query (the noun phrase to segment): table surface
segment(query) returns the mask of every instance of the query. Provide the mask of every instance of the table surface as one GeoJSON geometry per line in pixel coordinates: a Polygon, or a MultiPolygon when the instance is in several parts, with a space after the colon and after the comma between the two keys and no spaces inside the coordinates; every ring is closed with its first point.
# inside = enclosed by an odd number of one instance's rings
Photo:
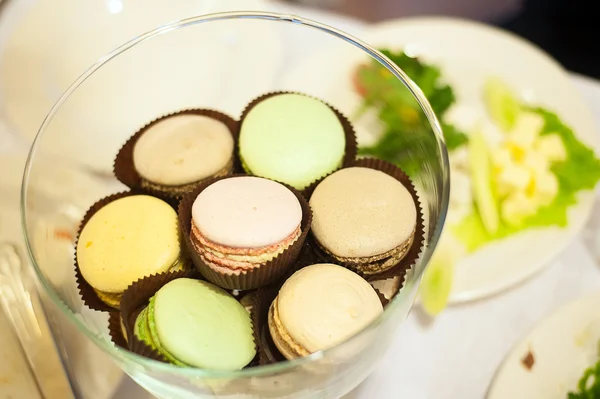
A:
{"type": "MultiPolygon", "coordinates": [[[[419,309],[415,309],[404,324],[398,330],[397,337],[389,351],[370,377],[349,395],[347,399],[377,398],[381,399],[416,398],[420,399],[483,398],[496,371],[509,349],[541,319],[562,304],[600,288],[600,269],[585,243],[584,232],[550,265],[540,274],[505,293],[483,300],[449,308],[434,320],[427,318],[419,309]]],[[[358,36],[364,27],[361,22],[337,15],[271,2],[269,10],[294,13],[332,25],[358,36]]],[[[600,122],[600,83],[574,74],[572,79],[600,122]]],[[[126,379],[115,395],[115,399],[145,399],[150,397],[130,380],[126,379]]],[[[14,148],[10,137],[0,127],[0,149],[14,148]]]]}

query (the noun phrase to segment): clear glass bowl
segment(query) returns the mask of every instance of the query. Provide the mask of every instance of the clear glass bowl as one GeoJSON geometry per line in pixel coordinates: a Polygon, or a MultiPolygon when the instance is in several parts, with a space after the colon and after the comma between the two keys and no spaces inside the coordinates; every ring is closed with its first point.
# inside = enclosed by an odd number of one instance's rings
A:
{"type": "MultiPolygon", "coordinates": [[[[432,109],[419,89],[407,76],[380,53],[361,41],[333,28],[294,16],[248,12],[207,15],[178,21],[137,37],[101,59],[74,82],[51,110],[40,129],[31,150],[24,175],[22,190],[22,220],[31,259],[41,283],[58,308],[91,340],[104,351],[139,384],[159,398],[335,398],[343,396],[366,378],[388,347],[398,326],[405,320],[413,304],[421,277],[436,245],[446,213],[449,189],[448,159],[440,128],[432,109]],[[191,107],[206,107],[221,110],[237,117],[251,99],[266,92],[291,89],[285,79],[288,72],[313,57],[316,44],[329,54],[347,54],[338,58],[324,57],[318,67],[294,72],[302,78],[296,90],[302,90],[302,79],[309,85],[318,79],[341,76],[361,62],[376,62],[383,66],[382,73],[389,74],[390,86],[415,100],[421,126],[414,126],[416,140],[407,140],[398,161],[400,166],[409,169],[422,203],[426,221],[425,247],[416,266],[408,273],[404,287],[378,319],[360,333],[337,346],[301,359],[231,372],[181,368],[147,359],[113,346],[108,335],[106,314],[91,311],[83,306],[78,294],[73,271],[74,233],[85,210],[80,200],[93,192],[113,193],[125,188],[109,174],[115,154],[130,135],[147,122],[169,112],[191,107]],[[37,195],[35,181],[43,181],[48,158],[86,176],[85,182],[67,179],[60,182],[63,195],[52,201],[37,195]]],[[[352,113],[345,94],[338,102],[333,95],[325,99],[348,115],[352,113]]],[[[348,75],[347,86],[339,91],[348,90],[352,83],[348,75]]]]}

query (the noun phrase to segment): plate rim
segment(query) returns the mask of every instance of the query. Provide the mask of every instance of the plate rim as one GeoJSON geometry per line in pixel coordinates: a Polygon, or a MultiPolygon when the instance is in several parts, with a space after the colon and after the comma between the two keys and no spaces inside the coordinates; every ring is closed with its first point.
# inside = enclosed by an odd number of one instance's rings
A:
{"type": "Polygon", "coordinates": [[[541,330],[545,324],[555,317],[560,314],[568,314],[568,309],[576,308],[590,302],[596,302],[600,303],[600,291],[596,289],[576,298],[570,300],[556,307],[549,312],[545,314],[540,318],[524,333],[512,343],[510,348],[503,357],[496,369],[488,385],[484,398],[487,399],[491,397],[494,389],[497,385],[501,372],[508,366],[508,362],[512,360],[513,356],[516,355],[518,347],[532,337],[536,332],[541,330]]]}
{"type": "Polygon", "coordinates": [[[534,43],[512,32],[487,23],[465,18],[439,15],[425,15],[423,16],[414,16],[392,19],[369,25],[364,29],[363,34],[366,38],[372,32],[379,30],[388,29],[392,26],[396,25],[411,26],[437,24],[441,23],[452,26],[460,25],[462,28],[467,27],[476,29],[507,38],[527,47],[541,56],[563,72],[568,76],[568,71],[555,59],[550,54],[534,43]]]}

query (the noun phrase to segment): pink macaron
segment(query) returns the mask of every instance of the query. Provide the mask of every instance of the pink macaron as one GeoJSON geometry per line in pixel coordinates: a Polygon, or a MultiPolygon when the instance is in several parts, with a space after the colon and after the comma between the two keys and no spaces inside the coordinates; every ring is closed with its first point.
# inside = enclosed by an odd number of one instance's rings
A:
{"type": "Polygon", "coordinates": [[[212,184],[203,190],[194,201],[191,211],[192,217],[190,238],[194,247],[201,257],[203,262],[212,269],[220,273],[234,275],[253,270],[274,259],[298,240],[301,235],[302,207],[296,195],[284,185],[267,179],[248,176],[225,178],[212,184]]]}

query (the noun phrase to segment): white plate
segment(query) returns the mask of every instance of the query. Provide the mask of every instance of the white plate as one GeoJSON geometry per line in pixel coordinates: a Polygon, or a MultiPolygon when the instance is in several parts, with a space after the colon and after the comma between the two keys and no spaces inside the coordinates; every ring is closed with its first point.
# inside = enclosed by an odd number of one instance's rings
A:
{"type": "Polygon", "coordinates": [[[600,339],[600,293],[596,293],[567,304],[545,319],[533,329],[527,337],[518,343],[504,360],[488,391],[487,399],[565,399],[568,392],[575,389],[578,381],[586,368],[595,364],[598,359],[598,343],[600,339]],[[523,365],[522,361],[528,354],[532,354],[534,362],[530,370],[523,365]]]}
{"type": "MultiPolygon", "coordinates": [[[[70,157],[102,172],[110,173],[114,156],[125,140],[143,125],[162,114],[189,107],[214,107],[236,116],[252,98],[270,89],[282,57],[281,44],[273,23],[251,23],[233,24],[221,23],[221,30],[210,29],[210,40],[206,38],[207,29],[187,28],[181,35],[178,46],[160,46],[160,39],[147,42],[127,54],[149,60],[144,68],[131,69],[132,62],[110,63],[110,68],[103,68],[103,79],[110,79],[110,85],[93,78],[84,84],[74,99],[80,106],[71,108],[53,125],[61,131],[44,148],[70,157]],[[115,93],[117,86],[127,94],[115,93]]],[[[169,22],[193,16],[223,11],[262,8],[262,0],[178,0],[174,1],[152,0],[104,0],[90,1],[68,0],[11,1],[1,18],[0,94],[5,116],[14,129],[29,140],[33,139],[43,119],[63,91],[92,64],[118,46],[139,35],[169,22]]]]}
{"type": "MultiPolygon", "coordinates": [[[[387,22],[367,28],[362,38],[367,42],[379,48],[403,49],[441,67],[443,76],[452,86],[457,97],[457,105],[451,112],[455,123],[466,129],[473,121],[472,115],[484,117],[485,113],[481,99],[483,84],[492,75],[500,76],[512,86],[524,100],[555,110],[567,124],[573,128],[579,139],[599,152],[600,141],[593,118],[572,84],[567,73],[550,57],[532,45],[513,35],[489,26],[463,20],[447,18],[416,18],[387,22]]],[[[591,210],[594,196],[590,193],[582,193],[578,203],[569,211],[569,225],[566,229],[552,228],[527,231],[504,240],[492,243],[458,262],[450,302],[455,303],[477,299],[497,293],[523,281],[539,271],[560,253],[582,227],[591,210]]],[[[355,65],[366,60],[354,50],[346,53],[323,53],[292,70],[285,80],[285,89],[301,90],[323,98],[336,106],[349,116],[355,112],[361,101],[358,95],[353,92],[350,78],[355,65]],[[312,80],[306,80],[305,76],[312,76],[312,80]],[[330,65],[331,69],[323,68],[330,65]]],[[[368,124],[356,125],[359,141],[368,142],[373,139],[368,124]]]]}

